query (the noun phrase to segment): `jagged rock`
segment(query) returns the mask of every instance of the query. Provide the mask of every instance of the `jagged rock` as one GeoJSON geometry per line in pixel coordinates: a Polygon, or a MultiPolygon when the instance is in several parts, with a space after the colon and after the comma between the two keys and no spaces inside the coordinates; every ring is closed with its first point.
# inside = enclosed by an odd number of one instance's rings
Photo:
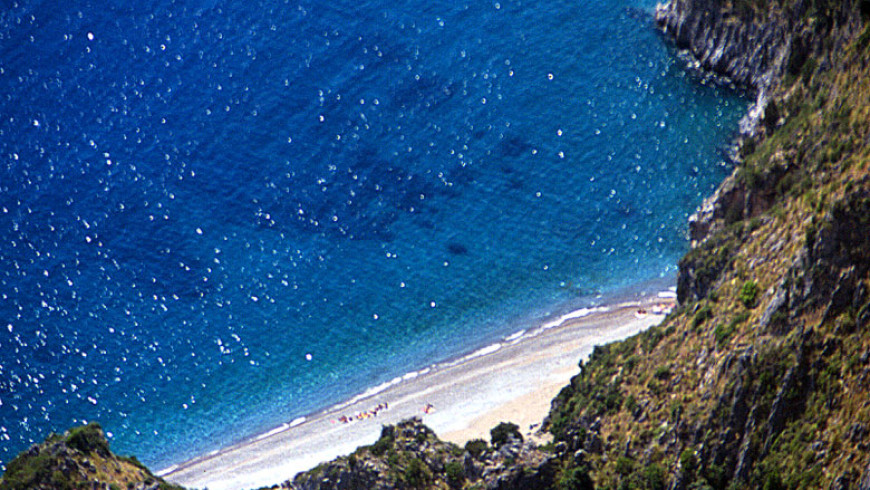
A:
{"type": "Polygon", "coordinates": [[[719,229],[718,223],[729,217],[732,221],[737,218],[743,216],[745,197],[745,187],[738,182],[734,174],[728,176],[716,190],[712,196],[705,198],[701,206],[689,218],[689,230],[693,248],[705,239],[710,233],[719,229]]]}
{"type": "Polygon", "coordinates": [[[668,490],[684,490],[689,482],[689,476],[685,474],[682,470],[678,470],[674,478],[668,487],[667,486],[668,490]]]}
{"type": "Polygon", "coordinates": [[[857,473],[853,470],[848,470],[843,474],[838,477],[831,483],[830,490],[850,490],[853,488],[853,484],[856,483],[857,477],[857,473]]]}
{"type": "Polygon", "coordinates": [[[789,294],[787,286],[784,282],[777,286],[772,298],[764,309],[759,322],[760,327],[765,330],[769,330],[775,333],[784,333],[778,329],[779,325],[771,325],[772,321],[778,313],[781,315],[788,303],[789,294]]]}
{"type": "Polygon", "coordinates": [[[791,267],[787,276],[790,286],[789,293],[789,308],[794,316],[819,307],[824,307],[823,322],[832,319],[856,302],[860,302],[866,293],[863,287],[858,285],[859,280],[867,277],[870,266],[870,223],[865,219],[870,213],[870,183],[866,178],[861,181],[859,190],[847,195],[832,208],[831,212],[825,215],[821,223],[810,228],[804,248],[791,267]]]}

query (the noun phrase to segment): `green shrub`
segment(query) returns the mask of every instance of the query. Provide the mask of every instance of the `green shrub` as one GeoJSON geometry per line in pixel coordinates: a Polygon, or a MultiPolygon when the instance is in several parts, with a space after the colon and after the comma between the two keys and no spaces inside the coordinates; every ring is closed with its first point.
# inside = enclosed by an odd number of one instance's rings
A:
{"type": "Polygon", "coordinates": [[[728,325],[717,325],[714,330],[714,336],[716,340],[718,346],[723,347],[733,335],[735,330],[733,323],[729,323],[728,325]]]}
{"type": "Polygon", "coordinates": [[[698,327],[713,316],[711,308],[707,305],[702,306],[695,314],[692,321],[692,326],[694,329],[698,327]]]}
{"type": "Polygon", "coordinates": [[[634,462],[629,458],[625,456],[620,456],[616,461],[615,470],[617,474],[624,477],[629,475],[634,472],[634,462]]]}
{"type": "Polygon", "coordinates": [[[719,299],[719,295],[718,291],[712,289],[708,292],[707,297],[707,299],[712,302],[716,303],[719,299]]]}
{"type": "Polygon", "coordinates": [[[382,456],[388,449],[392,448],[394,441],[394,426],[383,426],[380,437],[371,448],[372,453],[377,456],[382,456]]]}
{"type": "Polygon", "coordinates": [[[690,475],[694,473],[697,468],[697,458],[694,451],[689,448],[685,448],[682,452],[679,459],[681,468],[685,476],[686,475],[690,475]]]}
{"type": "Polygon", "coordinates": [[[465,480],[465,473],[462,464],[457,461],[451,461],[445,465],[445,473],[448,484],[453,488],[461,488],[465,480]]]}
{"type": "Polygon", "coordinates": [[[34,488],[38,482],[50,481],[52,471],[51,458],[47,454],[41,453],[31,456],[26,455],[23,453],[10,462],[3,477],[3,482],[8,488],[17,489],[34,488]]]}
{"type": "Polygon", "coordinates": [[[426,432],[418,432],[415,436],[415,440],[417,443],[421,443],[425,442],[428,438],[428,436],[426,432]]]}
{"type": "Polygon", "coordinates": [[[409,463],[404,472],[404,479],[407,484],[415,488],[420,488],[424,486],[428,480],[428,476],[424,467],[424,464],[417,458],[412,458],[409,463]]]}
{"type": "Polygon", "coordinates": [[[147,470],[147,467],[137,459],[137,457],[133,455],[128,456],[120,456],[118,457],[120,460],[125,461],[143,470],[147,470]]]}
{"type": "Polygon", "coordinates": [[[777,473],[769,473],[765,475],[762,490],[786,490],[786,486],[783,484],[782,480],[777,473]]]}
{"type": "Polygon", "coordinates": [[[636,367],[640,360],[639,356],[632,354],[626,360],[624,365],[627,373],[631,373],[635,367],[636,367]]]}
{"type": "Polygon", "coordinates": [[[646,481],[647,488],[654,490],[664,490],[666,486],[665,478],[666,474],[664,469],[660,466],[656,464],[650,464],[644,471],[644,478],[646,481]]]}
{"type": "Polygon", "coordinates": [[[629,395],[625,400],[623,405],[626,410],[630,412],[634,412],[638,405],[636,400],[634,396],[633,395],[629,395]]]}
{"type": "Polygon", "coordinates": [[[85,426],[76,427],[70,430],[67,439],[67,445],[84,453],[96,452],[100,454],[109,454],[109,447],[102,430],[101,426],[97,422],[92,422],[85,426]]]}
{"type": "Polygon", "coordinates": [[[465,445],[465,449],[473,458],[477,459],[487,450],[489,446],[487,442],[481,439],[475,439],[468,441],[465,445]]]}
{"type": "Polygon", "coordinates": [[[594,484],[589,474],[588,469],[584,466],[580,466],[564,471],[556,483],[559,490],[594,490],[594,484]]]}
{"type": "Polygon", "coordinates": [[[658,326],[654,326],[646,330],[642,335],[644,342],[644,350],[647,352],[651,352],[659,343],[664,337],[664,333],[663,329],[658,326]]]}
{"type": "Polygon", "coordinates": [[[387,463],[390,468],[396,469],[399,465],[401,459],[398,453],[393,449],[388,449],[387,463]]]}
{"type": "Polygon", "coordinates": [[[599,405],[597,411],[602,412],[605,414],[611,414],[617,412],[622,405],[623,401],[623,395],[617,383],[613,383],[608,385],[602,394],[603,398],[601,405],[599,405]]]}
{"type": "Polygon", "coordinates": [[[501,422],[490,431],[492,445],[497,448],[506,443],[512,438],[522,442],[523,438],[519,430],[519,426],[510,422],[501,422]]]}
{"type": "Polygon", "coordinates": [[[801,68],[800,73],[802,81],[806,86],[811,81],[812,77],[816,71],[818,65],[817,61],[813,58],[808,58],[801,68]]]}
{"type": "Polygon", "coordinates": [[[734,316],[730,322],[726,325],[717,325],[714,330],[714,336],[718,345],[721,347],[733,336],[736,331],[738,326],[748,320],[749,316],[748,312],[744,312],[734,316]]]}
{"type": "Polygon", "coordinates": [[[750,309],[756,306],[758,291],[758,286],[756,282],[752,280],[747,280],[742,285],[738,293],[738,298],[745,307],[750,309]]]}
{"type": "Polygon", "coordinates": [[[672,375],[668,366],[660,366],[655,369],[654,375],[656,379],[663,380],[667,379],[672,375]]]}

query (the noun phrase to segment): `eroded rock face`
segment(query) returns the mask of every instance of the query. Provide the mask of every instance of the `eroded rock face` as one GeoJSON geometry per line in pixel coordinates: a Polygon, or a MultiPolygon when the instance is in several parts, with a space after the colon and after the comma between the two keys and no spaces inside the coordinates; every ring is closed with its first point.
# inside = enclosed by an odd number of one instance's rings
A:
{"type": "MultiPolygon", "coordinates": [[[[760,10],[749,2],[728,2],[721,0],[673,0],[656,8],[656,20],[667,36],[672,38],[679,48],[687,50],[697,61],[698,67],[727,77],[756,93],[756,104],[750,110],[740,141],[753,148],[784,123],[787,116],[780,107],[786,89],[780,86],[785,77],[810,76],[813,72],[829,70],[839,52],[862,28],[862,0],[822,3],[799,0],[782,5],[771,4],[760,10]]],[[[782,182],[813,171],[806,168],[803,156],[791,150],[773,153],[760,167],[746,171],[737,160],[735,170],[689,219],[692,250],[681,262],[678,283],[679,300],[683,302],[702,299],[728,269],[732,242],[741,238],[726,230],[731,224],[760,216],[777,203],[782,182]],[[705,243],[714,236],[714,243],[705,243]]],[[[808,294],[786,294],[782,296],[806,298],[808,294]]],[[[811,261],[814,250],[809,249],[806,258],[811,261]]],[[[822,282],[836,282],[838,278],[824,278],[822,282]]]]}
{"type": "Polygon", "coordinates": [[[858,318],[863,320],[866,312],[860,308],[867,300],[867,292],[861,281],[870,275],[870,183],[865,179],[856,186],[857,190],[847,195],[823,218],[822,222],[808,230],[803,252],[791,271],[787,281],[791,310],[797,312],[821,306],[825,308],[823,321],[832,319],[849,307],[856,309],[858,318]]]}
{"type": "Polygon", "coordinates": [[[699,68],[728,77],[740,85],[756,90],[756,102],[741,125],[741,132],[750,135],[755,134],[761,121],[768,126],[775,126],[778,118],[778,109],[768,110],[771,97],[786,73],[797,74],[810,56],[830,53],[843,44],[860,26],[860,1],[846,1],[828,5],[820,16],[813,2],[806,0],[798,0],[782,8],[773,3],[765,4],[764,11],[758,11],[744,2],[727,2],[720,0],[672,0],[656,8],[656,21],[679,48],[688,50],[698,62],[699,68]]]}
{"type": "Polygon", "coordinates": [[[778,15],[757,23],[749,21],[753,14],[725,8],[725,3],[717,0],[674,0],[657,8],[656,19],[659,24],[681,49],[688,49],[700,63],[700,67],[726,76],[743,85],[765,91],[774,84],[784,67],[790,46],[792,37],[788,31],[788,24],[778,15]]]}

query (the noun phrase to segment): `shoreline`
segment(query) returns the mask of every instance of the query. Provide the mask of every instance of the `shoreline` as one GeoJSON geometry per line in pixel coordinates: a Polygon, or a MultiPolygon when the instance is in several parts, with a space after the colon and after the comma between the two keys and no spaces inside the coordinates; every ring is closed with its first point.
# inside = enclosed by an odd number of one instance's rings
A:
{"type": "Polygon", "coordinates": [[[665,315],[651,312],[659,305],[672,305],[675,298],[672,290],[629,299],[625,296],[613,295],[618,302],[608,305],[573,310],[533,327],[518,330],[496,342],[369,388],[345,401],[312,414],[300,417],[226,447],[161,470],[157,475],[188,487],[207,487],[212,490],[260,487],[280,483],[322,462],[353,452],[358,446],[375,443],[382,427],[417,415],[444,440],[460,444],[475,438],[489,439],[489,430],[501,420],[517,423],[526,436],[532,436],[548,412],[551,400],[579,370],[578,361],[587,357],[595,346],[628,337],[660,322],[665,315]],[[649,311],[644,315],[638,314],[639,309],[649,311]]]}

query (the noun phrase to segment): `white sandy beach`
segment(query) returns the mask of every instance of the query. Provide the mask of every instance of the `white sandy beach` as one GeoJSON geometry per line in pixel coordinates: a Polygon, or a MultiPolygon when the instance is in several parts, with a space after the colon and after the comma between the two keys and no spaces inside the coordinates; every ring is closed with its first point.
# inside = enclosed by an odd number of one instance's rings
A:
{"type": "Polygon", "coordinates": [[[359,446],[375,443],[383,426],[417,415],[443,439],[461,444],[473,438],[489,439],[489,430],[500,421],[513,421],[528,435],[533,433],[549,411],[551,400],[578,370],[578,361],[590,354],[594,346],[630,336],[661,321],[662,314],[637,315],[639,308],[650,310],[654,305],[673,300],[653,297],[647,300],[608,307],[605,311],[582,312],[564,317],[543,328],[532,330],[517,338],[509,337],[502,342],[455,362],[439,366],[424,374],[409,377],[368,398],[308,417],[303,423],[298,420],[252,440],[160,472],[166,479],[189,488],[207,488],[211,490],[255,488],[282,482],[320,463],[351,452],[359,446]],[[386,401],[389,408],[365,419],[349,423],[338,422],[339,417],[369,411],[386,401]],[[427,403],[434,408],[424,413],[427,403]]]}

